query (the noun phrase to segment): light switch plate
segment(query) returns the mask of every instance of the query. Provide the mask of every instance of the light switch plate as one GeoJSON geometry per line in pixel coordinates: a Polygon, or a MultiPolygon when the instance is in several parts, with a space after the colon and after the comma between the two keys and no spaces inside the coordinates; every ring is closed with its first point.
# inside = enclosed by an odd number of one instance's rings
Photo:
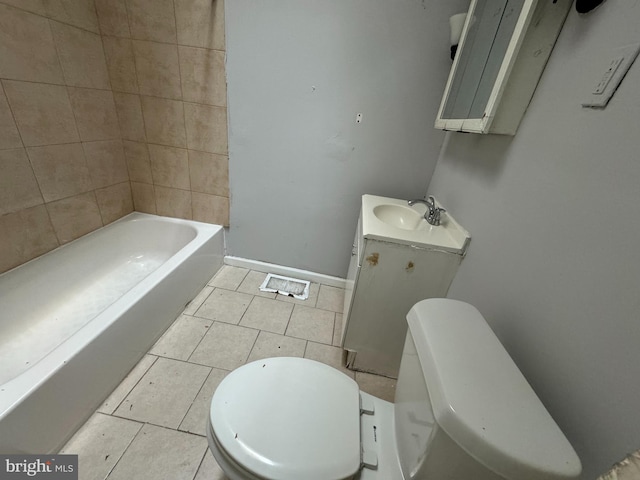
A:
{"type": "Polygon", "coordinates": [[[593,83],[589,97],[582,104],[583,107],[604,108],[607,104],[636,58],[640,49],[640,43],[629,45],[615,49],[608,57],[601,70],[600,75],[593,83]]]}

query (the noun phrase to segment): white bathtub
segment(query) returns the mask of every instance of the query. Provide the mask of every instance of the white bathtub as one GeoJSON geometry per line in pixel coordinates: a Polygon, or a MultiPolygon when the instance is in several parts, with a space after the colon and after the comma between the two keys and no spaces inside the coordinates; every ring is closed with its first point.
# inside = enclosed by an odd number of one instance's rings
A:
{"type": "Polygon", "coordinates": [[[10,271],[0,275],[0,453],[51,453],[57,451],[108,395],[222,265],[223,257],[223,229],[219,226],[137,213],[133,213],[112,224],[89,234],[10,271]]]}

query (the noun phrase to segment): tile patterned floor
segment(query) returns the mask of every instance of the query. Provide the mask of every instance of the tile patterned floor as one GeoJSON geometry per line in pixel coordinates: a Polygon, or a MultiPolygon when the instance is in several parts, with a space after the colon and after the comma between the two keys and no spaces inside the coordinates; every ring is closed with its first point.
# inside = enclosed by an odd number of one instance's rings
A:
{"type": "Polygon", "coordinates": [[[343,289],[311,283],[309,299],[302,301],[278,294],[260,292],[258,288],[267,274],[236,267],[224,266],[184,311],[96,412],[66,445],[60,453],[79,454],[79,480],[206,480],[222,480],[226,478],[208,450],[205,428],[209,403],[218,383],[232,370],[249,361],[278,356],[294,356],[310,358],[337,368],[356,380],[362,390],[391,401],[395,390],[395,380],[348,370],[342,366],[342,350],[338,346],[342,323],[343,289]]]}

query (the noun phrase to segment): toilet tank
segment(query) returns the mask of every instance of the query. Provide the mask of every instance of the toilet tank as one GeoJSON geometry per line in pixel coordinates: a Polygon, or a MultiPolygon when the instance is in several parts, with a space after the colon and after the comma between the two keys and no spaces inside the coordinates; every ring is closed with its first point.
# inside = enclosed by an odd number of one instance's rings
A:
{"type": "Polygon", "coordinates": [[[417,303],[407,315],[408,329],[396,388],[395,407],[395,431],[400,463],[405,480],[469,480],[543,480],[578,479],[581,472],[580,461],[572,447],[477,309],[467,303],[446,299],[429,299],[417,303]]]}

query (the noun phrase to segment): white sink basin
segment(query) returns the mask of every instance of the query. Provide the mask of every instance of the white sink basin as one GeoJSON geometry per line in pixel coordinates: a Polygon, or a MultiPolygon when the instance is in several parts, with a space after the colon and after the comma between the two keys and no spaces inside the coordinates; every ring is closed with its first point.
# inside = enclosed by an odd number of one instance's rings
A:
{"type": "Polygon", "coordinates": [[[373,212],[376,217],[381,221],[393,227],[408,230],[415,230],[424,219],[424,217],[411,208],[399,205],[385,204],[374,206],[373,212]]]}
{"type": "Polygon", "coordinates": [[[362,227],[364,237],[373,239],[442,250],[464,255],[470,240],[470,234],[463,228],[446,212],[442,213],[440,226],[432,226],[423,218],[427,209],[426,205],[419,203],[409,207],[407,200],[390,198],[371,195],[362,195],[362,210],[363,220],[362,227]]]}

